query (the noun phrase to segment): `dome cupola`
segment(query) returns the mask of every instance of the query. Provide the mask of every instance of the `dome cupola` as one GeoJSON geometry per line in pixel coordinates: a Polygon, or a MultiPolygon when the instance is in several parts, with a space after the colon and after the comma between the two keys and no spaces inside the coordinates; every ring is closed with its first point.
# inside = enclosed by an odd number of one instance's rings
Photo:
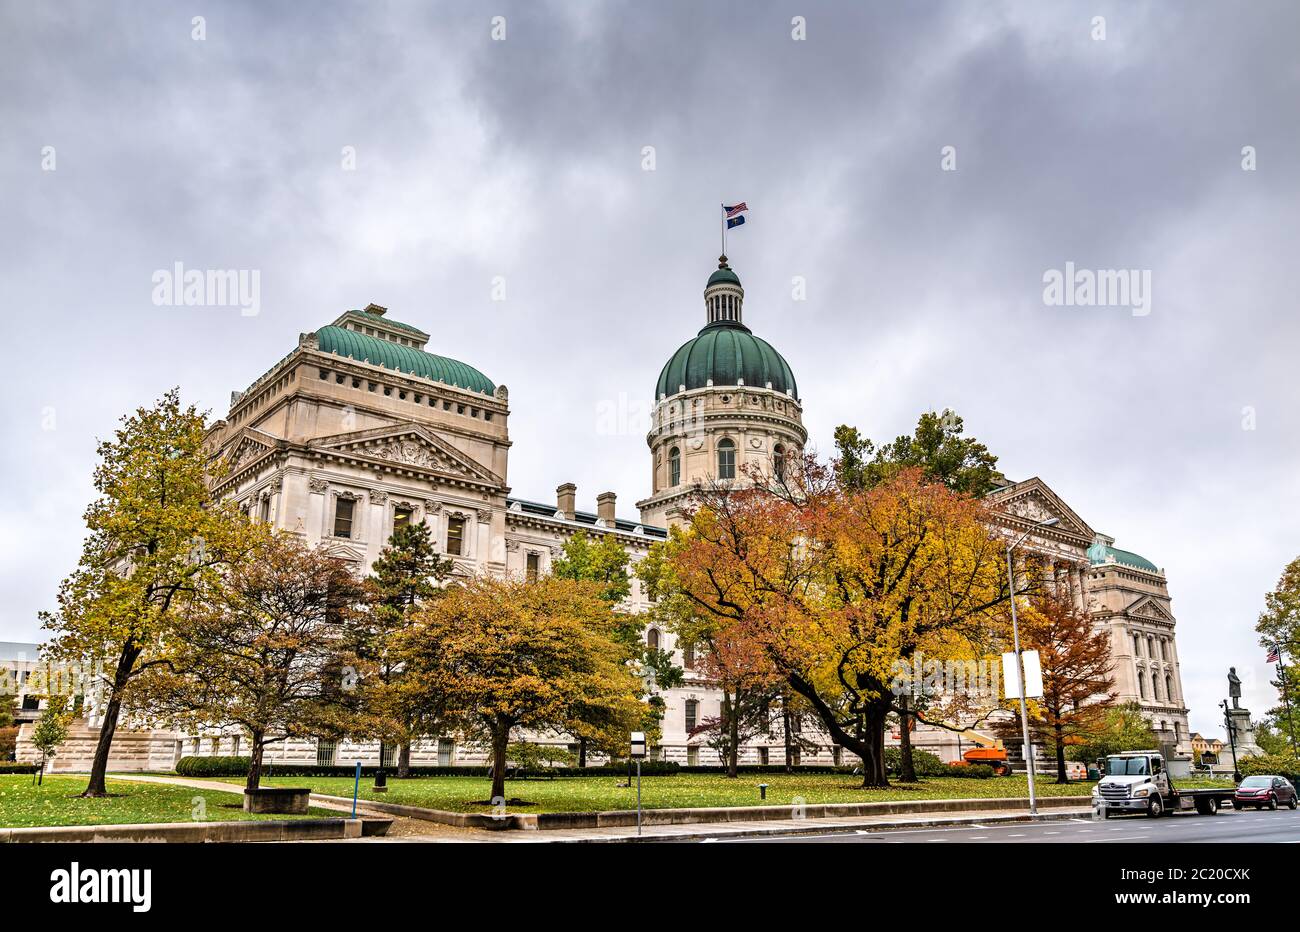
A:
{"type": "Polygon", "coordinates": [[[720,257],[718,268],[710,276],[705,288],[706,324],[693,339],[682,345],[662,368],[656,387],[656,398],[663,398],[679,392],[714,386],[746,386],[768,389],[797,398],[797,386],[791,369],[781,354],[767,342],[755,336],[743,322],[744,291],[737,274],[730,268],[725,255],[720,257]]]}

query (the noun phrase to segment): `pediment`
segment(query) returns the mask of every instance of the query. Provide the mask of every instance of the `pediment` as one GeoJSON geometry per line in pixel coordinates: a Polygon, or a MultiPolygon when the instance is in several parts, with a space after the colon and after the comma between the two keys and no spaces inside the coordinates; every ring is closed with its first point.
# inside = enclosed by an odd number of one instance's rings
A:
{"type": "Polygon", "coordinates": [[[329,557],[351,563],[364,565],[367,553],[354,547],[334,542],[323,545],[324,553],[329,557]]]}
{"type": "Polygon", "coordinates": [[[1055,517],[1059,523],[1051,529],[1085,540],[1084,546],[1090,545],[1096,534],[1042,479],[1035,477],[990,493],[986,500],[995,511],[1003,513],[1017,524],[1032,525],[1055,517]]]}
{"type": "Polygon", "coordinates": [[[245,467],[273,451],[279,439],[252,428],[246,428],[230,443],[227,464],[232,472],[245,467]]]}
{"type": "Polygon", "coordinates": [[[1164,622],[1173,623],[1175,620],[1172,614],[1159,599],[1149,596],[1142,596],[1125,609],[1125,613],[1131,616],[1146,618],[1164,622]]]}
{"type": "Polygon", "coordinates": [[[501,485],[500,478],[466,454],[418,424],[409,424],[385,427],[322,438],[311,443],[310,448],[364,461],[385,463],[475,482],[501,485]]]}

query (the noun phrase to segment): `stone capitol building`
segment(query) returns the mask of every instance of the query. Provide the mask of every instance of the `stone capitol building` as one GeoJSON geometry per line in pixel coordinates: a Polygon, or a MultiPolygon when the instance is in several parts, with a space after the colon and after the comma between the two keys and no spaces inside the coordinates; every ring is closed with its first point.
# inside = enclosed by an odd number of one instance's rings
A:
{"type": "MultiPolygon", "coordinates": [[[[423,521],[458,574],[544,574],[574,533],[614,536],[636,562],[690,506],[693,487],[710,479],[739,479],[746,464],[780,470],[784,458],[801,456],[807,437],[795,373],[780,352],[745,325],[742,282],[723,256],[704,288],[705,326],[668,356],[655,385],[654,422],[648,436],[651,482],[634,518],[619,516],[614,492],[596,494],[594,511],[579,509],[575,485],[560,485],[552,502],[513,498],[508,475],[510,410],[508,390],[470,365],[429,351],[430,334],[375,304],[343,313],[314,332],[300,335],[297,345],[243,392],[233,392],[229,412],[210,429],[209,440],[232,464],[217,493],[237,500],[248,515],[326,547],[364,575],[397,524],[423,521]]],[[[1034,530],[1021,549],[1043,560],[1051,583],[1091,609],[1096,624],[1110,632],[1118,700],[1139,702],[1164,744],[1190,749],[1170,598],[1163,570],[1093,529],[1040,479],[1030,478],[991,492],[1001,532],[1016,536],[1050,516],[1058,523],[1034,530]]],[[[671,651],[687,675],[684,687],[663,691],[666,713],[658,756],[686,764],[718,762],[714,751],[688,735],[697,723],[719,714],[720,694],[695,672],[692,652],[679,650],[671,633],[650,627],[644,633],[649,643],[671,651]]],[[[241,737],[235,733],[179,734],[125,721],[115,740],[110,769],[168,768],[187,754],[240,754],[241,737]]],[[[268,746],[267,763],[376,763],[377,744],[294,740],[268,746]]],[[[482,750],[450,736],[432,736],[412,747],[412,765],[478,764],[486,760],[482,750]]],[[[58,770],[88,766],[98,725],[91,713],[54,762],[58,770]]],[[[785,742],[779,721],[772,736],[761,736],[743,748],[742,763],[781,763],[785,742]]],[[[912,741],[950,761],[959,755],[951,733],[921,726],[912,741]]],[[[806,730],[800,763],[838,761],[829,742],[806,730]]],[[[643,612],[648,600],[634,576],[626,609],[643,612]]],[[[20,755],[31,752],[30,743],[20,738],[20,755]]]]}

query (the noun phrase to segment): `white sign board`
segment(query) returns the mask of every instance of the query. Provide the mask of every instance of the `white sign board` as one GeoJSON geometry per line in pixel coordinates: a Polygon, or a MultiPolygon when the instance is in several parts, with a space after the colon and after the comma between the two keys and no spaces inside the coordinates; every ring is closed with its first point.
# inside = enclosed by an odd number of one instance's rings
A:
{"type": "MultiPolygon", "coordinates": [[[[1025,698],[1040,698],[1043,694],[1042,674],[1038,650],[1021,651],[1026,683],[1026,691],[1025,698]]],[[[1002,676],[1004,687],[1004,696],[1008,699],[1020,699],[1019,686],[1014,652],[1002,653],[1002,676]]]]}
{"type": "Polygon", "coordinates": [[[644,732],[632,732],[630,736],[630,756],[633,758],[646,758],[647,744],[644,732]]]}

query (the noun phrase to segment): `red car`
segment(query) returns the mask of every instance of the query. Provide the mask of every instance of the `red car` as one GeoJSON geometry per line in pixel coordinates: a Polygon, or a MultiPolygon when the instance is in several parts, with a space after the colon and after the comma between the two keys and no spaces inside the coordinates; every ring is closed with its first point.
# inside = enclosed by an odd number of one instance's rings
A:
{"type": "Polygon", "coordinates": [[[1297,807],[1297,793],[1295,787],[1284,777],[1272,775],[1258,775],[1245,778],[1237,787],[1234,794],[1233,805],[1235,810],[1242,810],[1248,805],[1252,805],[1257,809],[1267,808],[1274,811],[1282,804],[1294,811],[1297,807]]]}

